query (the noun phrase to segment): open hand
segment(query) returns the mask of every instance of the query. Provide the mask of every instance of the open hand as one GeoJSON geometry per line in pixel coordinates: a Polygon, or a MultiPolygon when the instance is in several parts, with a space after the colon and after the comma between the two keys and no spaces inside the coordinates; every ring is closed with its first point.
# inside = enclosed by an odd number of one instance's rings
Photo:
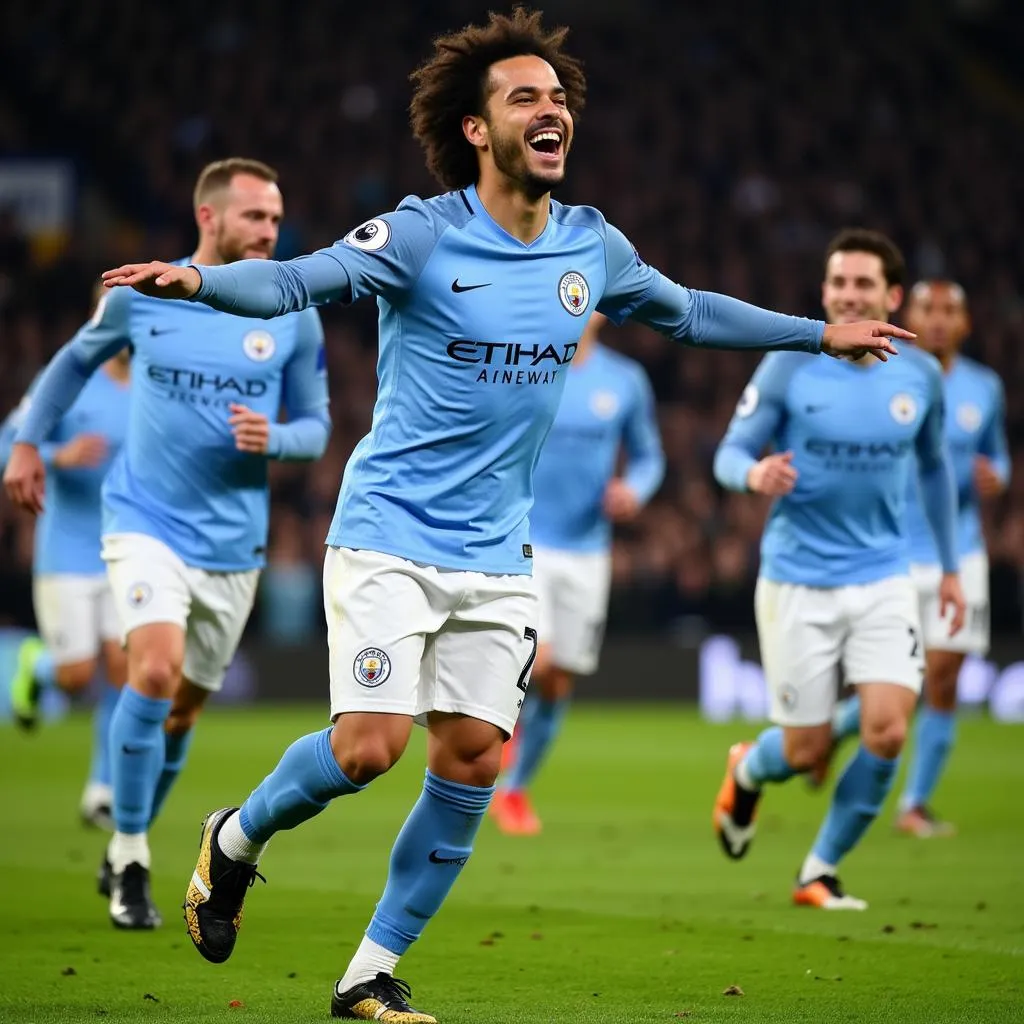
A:
{"type": "Polygon", "coordinates": [[[104,286],[109,288],[125,286],[130,286],[140,293],[153,297],[167,299],[188,299],[197,292],[201,284],[201,276],[195,268],[154,261],[149,263],[135,264],[128,264],[103,272],[102,277],[104,286]]]}

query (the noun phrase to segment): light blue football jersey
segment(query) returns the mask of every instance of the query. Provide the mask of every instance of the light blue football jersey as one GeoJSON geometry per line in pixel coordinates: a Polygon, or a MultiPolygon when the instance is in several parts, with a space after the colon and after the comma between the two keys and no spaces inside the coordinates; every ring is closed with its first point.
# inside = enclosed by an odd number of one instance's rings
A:
{"type": "Polygon", "coordinates": [[[238,452],[228,421],[231,403],[243,404],[275,421],[283,404],[290,422],[271,426],[270,458],[317,458],[325,448],[330,426],[322,328],[316,311],[283,315],[263,324],[194,304],[165,302],[124,288],[108,291],[93,317],[50,363],[16,439],[38,444],[73,393],[106,358],[130,342],[134,350],[127,440],[103,482],[103,533],[139,532],[162,540],[189,565],[209,570],[240,571],[263,565],[269,516],[267,456],[238,452]]]}
{"type": "MultiPolygon", "coordinates": [[[[959,355],[943,379],[946,409],[945,434],[951,456],[958,494],[957,546],[960,557],[985,550],[978,497],[974,484],[974,461],[979,454],[991,459],[995,470],[1005,483],[1010,477],[1010,460],[1005,428],[1004,395],[1001,381],[993,371],[970,359],[959,355]]],[[[912,477],[908,493],[907,526],[911,547],[911,562],[931,564],[939,561],[935,541],[922,505],[920,488],[917,479],[912,477]]]]}
{"type": "Polygon", "coordinates": [[[901,345],[899,356],[886,363],[859,365],[832,359],[813,360],[799,355],[767,355],[743,394],[715,460],[715,476],[725,487],[745,491],[748,472],[770,442],[777,451],[791,451],[799,476],[793,492],[773,502],[761,545],[761,574],[770,580],[827,588],[872,582],[909,571],[909,548],[905,528],[905,507],[910,475],[917,470],[930,503],[931,523],[946,571],[957,570],[954,530],[956,502],[949,455],[943,438],[942,370],[936,359],[915,348],[901,345]]]}
{"type": "Polygon", "coordinates": [[[624,448],[626,456],[624,478],[644,505],[654,493],[664,477],[665,462],[656,420],[653,394],[641,365],[595,342],[583,363],[570,365],[561,402],[534,472],[534,504],[530,516],[532,542],[539,546],[569,551],[592,552],[608,549],[613,529],[602,508],[606,487],[616,473],[618,455],[624,448]]]}
{"type": "Polygon", "coordinates": [[[192,301],[251,316],[275,316],[313,304],[376,296],[379,309],[378,393],[371,430],[358,445],[346,469],[328,544],[380,551],[438,567],[514,575],[531,572],[528,514],[533,501],[533,470],[552,422],[585,319],[596,308],[618,323],[630,316],[686,343],[725,348],[784,348],[820,352],[822,322],[767,312],[726,297],[682,288],[644,263],[627,240],[594,209],[552,203],[545,228],[530,245],[513,238],[487,213],[474,187],[425,200],[409,196],[395,212],[372,219],[326,250],[275,265],[248,260],[224,267],[200,268],[203,283],[192,301]]]}
{"type": "MultiPolygon", "coordinates": [[[[102,508],[101,486],[112,461],[122,447],[128,422],[129,383],[117,381],[102,369],[90,378],[74,403],[40,447],[40,452],[46,465],[47,496],[44,510],[36,521],[33,570],[35,574],[104,574],[105,567],[100,557],[102,508]],[[82,434],[101,435],[107,443],[107,457],[97,466],[62,469],[53,464],[54,455],[67,442],[82,434]]],[[[5,463],[17,430],[29,409],[39,382],[38,377],[19,407],[9,416],[2,429],[0,453],[5,463]]]]}

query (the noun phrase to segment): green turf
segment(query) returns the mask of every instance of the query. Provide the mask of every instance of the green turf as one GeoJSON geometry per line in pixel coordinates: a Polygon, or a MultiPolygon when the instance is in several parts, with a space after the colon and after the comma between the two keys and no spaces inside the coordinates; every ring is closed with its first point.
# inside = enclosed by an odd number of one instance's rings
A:
{"type": "MultiPolygon", "coordinates": [[[[888,827],[890,811],[847,864],[846,886],[873,904],[865,914],[830,914],[789,906],[789,882],[827,804],[798,780],[767,794],[758,842],[746,862],[727,863],[710,834],[710,808],[730,741],[751,729],[707,725],[677,708],[628,709],[576,708],[535,794],[546,828],[539,839],[506,839],[486,821],[472,860],[443,910],[399,968],[414,985],[414,1004],[433,1011],[443,1024],[546,1022],[768,1021],[1003,1022],[1024,1020],[1024,944],[1020,796],[1024,789],[1023,729],[968,720],[938,804],[962,829],[955,839],[923,842],[894,837],[888,827]],[[722,994],[736,984],[744,996],[722,994]]],[[[177,910],[194,863],[199,821],[206,810],[243,798],[293,737],[322,725],[321,709],[209,713],[194,746],[191,762],[153,834],[155,897],[167,924],[153,935],[114,932],[92,883],[103,839],[77,825],[75,809],[90,733],[80,717],[26,738],[5,727],[0,734],[0,910],[0,1020],[31,1024],[74,1021],[241,1021],[283,1024],[327,1019],[330,985],[346,965],[383,885],[390,844],[419,788],[424,743],[418,735],[401,766],[366,793],[340,802],[315,821],[275,839],[262,865],[270,883],[252,891],[236,956],[224,966],[207,965],[191,948],[177,910]]]]}

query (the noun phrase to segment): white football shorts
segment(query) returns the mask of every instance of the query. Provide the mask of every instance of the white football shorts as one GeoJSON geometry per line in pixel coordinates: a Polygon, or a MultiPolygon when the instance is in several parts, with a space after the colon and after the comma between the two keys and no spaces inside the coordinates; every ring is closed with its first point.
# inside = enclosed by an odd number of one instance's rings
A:
{"type": "Polygon", "coordinates": [[[579,552],[535,547],[533,561],[533,576],[539,602],[539,642],[551,645],[553,665],[579,675],[591,675],[597,670],[606,623],[611,577],[611,556],[609,551],[579,552]]]}
{"type": "Polygon", "coordinates": [[[258,569],[223,572],[189,566],[163,542],[146,534],[123,533],[104,535],[102,555],[105,561],[124,640],[137,627],[160,622],[174,623],[182,628],[186,635],[183,676],[198,687],[214,692],[220,689],[225,674],[235,654],[254,601],[260,573],[258,569]]]}
{"type": "Polygon", "coordinates": [[[889,577],[875,582],[831,588],[817,588],[758,578],[755,594],[755,607],[762,662],[769,691],[772,721],[785,726],[811,726],[829,723],[837,697],[840,666],[847,684],[878,682],[902,685],[919,693],[923,682],[924,658],[916,592],[909,575],[889,577]]]}
{"type": "Polygon", "coordinates": [[[537,647],[537,601],[530,576],[504,575],[467,571],[445,570],[374,551],[327,547],[324,568],[324,602],[328,629],[332,717],[348,712],[380,712],[412,716],[422,725],[430,711],[460,713],[494,724],[511,735],[527,689],[537,647]]]}
{"type": "Polygon", "coordinates": [[[919,600],[919,609],[926,649],[943,650],[984,655],[988,652],[990,640],[989,568],[986,552],[980,551],[963,557],[960,561],[960,580],[967,606],[967,614],[964,627],[954,636],[949,636],[949,619],[940,616],[938,592],[942,571],[938,564],[912,564],[910,570],[919,600]]]}
{"type": "Polygon", "coordinates": [[[106,574],[57,574],[36,575],[33,580],[33,601],[37,623],[41,637],[52,654],[57,665],[68,665],[97,658],[103,643],[121,640],[121,631],[113,596],[106,574]]]}

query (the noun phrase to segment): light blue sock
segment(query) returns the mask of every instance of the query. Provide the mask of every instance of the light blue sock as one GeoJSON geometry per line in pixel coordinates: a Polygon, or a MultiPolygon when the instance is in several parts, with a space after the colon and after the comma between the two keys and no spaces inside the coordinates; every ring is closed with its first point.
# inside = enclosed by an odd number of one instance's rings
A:
{"type": "Polygon", "coordinates": [[[51,689],[57,686],[57,667],[52,654],[48,648],[43,647],[39,652],[33,664],[32,671],[33,677],[42,689],[51,689]]]}
{"type": "Polygon", "coordinates": [[[156,783],[150,817],[150,826],[156,818],[166,798],[185,764],[192,737],[192,729],[182,734],[164,733],[165,751],[162,769],[156,783]]]}
{"type": "Polygon", "coordinates": [[[854,847],[877,816],[892,785],[899,762],[899,758],[885,759],[872,754],[861,745],[839,778],[829,810],[815,841],[812,853],[827,864],[836,865],[854,847]]]}
{"type": "Polygon", "coordinates": [[[765,782],[784,782],[799,773],[787,763],[784,755],[783,736],[783,729],[777,725],[763,731],[743,759],[743,764],[751,781],[759,788],[765,782]]]}
{"type": "Polygon", "coordinates": [[[122,690],[111,720],[109,734],[111,771],[114,793],[114,820],[118,833],[136,834],[145,832],[149,821],[154,790],[164,759],[164,725],[172,704],[172,700],[146,697],[126,685],[122,690]]]}
{"type": "Polygon", "coordinates": [[[421,795],[399,833],[391,854],[387,884],[366,932],[367,937],[394,953],[402,955],[421,934],[426,924],[437,912],[472,852],[473,841],[496,787],[474,787],[439,778],[428,770],[421,795]]]}
{"type": "Polygon", "coordinates": [[[265,843],[278,831],[291,829],[321,812],[333,798],[362,790],[365,786],[356,785],[346,776],[337,763],[330,744],[332,728],[301,737],[288,748],[275,768],[250,795],[240,809],[239,824],[243,833],[252,842],[265,843]]]}
{"type": "Polygon", "coordinates": [[[103,785],[111,785],[111,772],[109,734],[111,720],[120,696],[120,689],[104,681],[101,685],[101,690],[93,710],[93,740],[88,782],[103,785]]]}
{"type": "Polygon", "coordinates": [[[834,740],[839,741],[848,737],[858,735],[860,730],[860,698],[856,695],[837,704],[832,721],[832,732],[834,740]]]}
{"type": "Polygon", "coordinates": [[[924,706],[919,713],[916,733],[916,743],[911,760],[906,788],[900,804],[906,809],[923,807],[927,805],[936,787],[955,741],[955,714],[924,706]]]}
{"type": "Polygon", "coordinates": [[[507,779],[502,784],[502,789],[525,790],[536,774],[559,732],[570,702],[567,698],[550,700],[535,692],[526,703],[517,730],[515,760],[507,779]]]}

